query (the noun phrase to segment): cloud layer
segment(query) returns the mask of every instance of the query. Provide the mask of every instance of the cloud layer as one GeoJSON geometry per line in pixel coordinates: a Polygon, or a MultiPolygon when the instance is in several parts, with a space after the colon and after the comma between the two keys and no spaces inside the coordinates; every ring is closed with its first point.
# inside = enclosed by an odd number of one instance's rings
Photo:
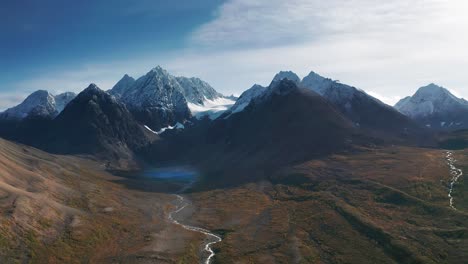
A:
{"type": "MultiPolygon", "coordinates": [[[[75,66],[18,83],[15,88],[23,93],[39,89],[47,89],[53,92],[80,91],[93,81],[105,89],[111,88],[125,72],[137,78],[156,65],[161,65],[175,75],[196,76],[207,81],[220,91],[227,94],[239,94],[256,83],[267,85],[276,72],[283,70],[292,70],[304,77],[312,70],[323,75],[360,88],[392,105],[400,98],[414,93],[417,88],[433,82],[448,88],[463,97],[468,98],[468,48],[468,2],[461,0],[386,0],[331,0],[327,1],[309,0],[271,1],[229,0],[215,12],[212,20],[196,28],[187,38],[186,48],[162,55],[156,50],[144,57],[120,58],[113,61],[101,61],[75,66]]],[[[18,96],[8,95],[0,98],[0,109],[15,100],[18,96]]]]}
{"type": "MultiPolygon", "coordinates": [[[[301,0],[283,1],[279,0],[261,1],[231,0],[221,6],[212,21],[195,30],[190,40],[194,44],[211,50],[215,49],[226,61],[223,68],[235,68],[247,75],[256,75],[253,80],[266,81],[263,73],[285,69],[292,69],[304,74],[310,70],[314,70],[373,92],[386,102],[393,103],[399,97],[411,94],[417,88],[432,81],[459,91],[460,95],[467,97],[468,93],[462,91],[468,84],[468,78],[464,72],[468,65],[468,35],[464,32],[468,32],[468,2],[460,0],[417,0],[413,1],[399,0],[386,1],[378,0],[321,1],[313,0],[301,0]],[[253,74],[244,72],[241,67],[249,69],[253,74]]],[[[213,56],[207,56],[206,62],[199,62],[199,67],[209,67],[213,56]]]]}

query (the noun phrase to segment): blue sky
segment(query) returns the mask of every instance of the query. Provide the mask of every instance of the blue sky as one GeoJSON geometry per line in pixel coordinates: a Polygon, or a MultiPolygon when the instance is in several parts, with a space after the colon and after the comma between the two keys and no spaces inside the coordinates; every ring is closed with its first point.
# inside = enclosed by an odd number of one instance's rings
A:
{"type": "MultiPolygon", "coordinates": [[[[5,0],[0,5],[0,92],[13,94],[40,89],[60,90],[65,89],[51,83],[51,87],[44,87],[40,81],[35,87],[34,81],[48,75],[51,80],[55,74],[58,78],[63,72],[76,70],[84,65],[103,62],[124,61],[149,55],[155,57],[184,47],[187,35],[197,26],[210,20],[216,7],[222,4],[220,0],[191,1],[187,0],[171,1],[167,0],[139,1],[115,0],[110,1],[96,0],[71,1],[55,0],[5,0]]],[[[95,76],[97,80],[86,80],[99,82],[99,76],[95,76]]],[[[77,87],[73,90],[81,89],[84,87],[77,87]]]]}
{"type": "Polygon", "coordinates": [[[137,78],[159,64],[175,75],[196,76],[206,80],[224,94],[239,93],[256,83],[267,84],[278,70],[293,70],[302,77],[312,70],[326,76],[363,89],[388,103],[393,103],[402,97],[413,93],[418,87],[434,82],[449,88],[459,96],[468,97],[468,35],[468,3],[463,0],[413,0],[356,0],[352,1],[336,0],[323,1],[319,0],[209,0],[187,1],[152,0],[74,1],[52,0],[5,0],[0,3],[0,110],[16,104],[32,91],[44,88],[54,93],[69,91],[79,92],[92,81],[107,90],[126,73],[137,78]]]}

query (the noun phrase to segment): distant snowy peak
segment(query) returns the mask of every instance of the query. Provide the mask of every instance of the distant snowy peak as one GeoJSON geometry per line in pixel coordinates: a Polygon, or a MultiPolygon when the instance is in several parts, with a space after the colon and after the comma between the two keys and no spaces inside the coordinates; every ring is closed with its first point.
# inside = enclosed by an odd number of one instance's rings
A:
{"type": "Polygon", "coordinates": [[[59,94],[55,96],[56,109],[58,113],[62,112],[66,105],[76,97],[76,94],[72,92],[64,92],[66,93],[59,94]]]}
{"type": "Polygon", "coordinates": [[[227,119],[232,115],[243,111],[248,106],[253,102],[259,103],[267,100],[272,95],[284,95],[298,88],[298,86],[296,82],[287,78],[283,78],[278,81],[272,81],[268,87],[264,87],[260,85],[256,84],[249,89],[242,93],[236,102],[223,117],[223,118],[227,119]]]}
{"type": "Polygon", "coordinates": [[[283,96],[288,94],[294,91],[299,89],[298,85],[295,81],[285,78],[279,81],[273,82],[272,82],[270,86],[265,89],[259,96],[254,97],[251,101],[258,103],[261,102],[268,100],[271,96],[276,95],[283,96]]]}
{"type": "Polygon", "coordinates": [[[355,87],[345,84],[339,82],[322,76],[312,71],[308,76],[304,77],[300,85],[301,87],[305,88],[310,89],[315,92],[322,96],[329,101],[346,111],[352,111],[352,107],[356,104],[356,100],[364,100],[374,104],[374,103],[379,105],[388,109],[394,110],[392,107],[387,105],[376,98],[368,94],[364,91],[355,87]]]}
{"type": "Polygon", "coordinates": [[[70,92],[65,93],[55,96],[47,91],[43,90],[38,90],[30,95],[20,104],[14,107],[8,109],[0,115],[1,118],[6,119],[14,119],[19,120],[23,119],[27,117],[40,117],[53,118],[57,116],[64,108],[76,95],[70,92]]]}
{"type": "Polygon", "coordinates": [[[409,96],[399,101],[394,107],[403,114],[411,118],[426,127],[439,130],[451,130],[464,129],[468,128],[468,102],[462,98],[458,98],[452,94],[449,90],[435,84],[430,84],[420,88],[413,96],[409,96]]]}
{"type": "Polygon", "coordinates": [[[455,112],[462,110],[468,110],[468,104],[464,99],[458,98],[452,94],[449,90],[435,84],[430,84],[420,88],[413,96],[404,98],[398,102],[395,106],[397,110],[406,115],[413,118],[422,118],[437,114],[441,114],[455,112]]]}
{"type": "Polygon", "coordinates": [[[331,80],[333,79],[323,77],[316,73],[312,71],[301,81],[301,86],[307,88],[311,89],[316,92],[322,96],[326,94],[328,90],[332,89],[333,84],[337,83],[338,82],[331,80]]]}
{"type": "Polygon", "coordinates": [[[281,71],[275,75],[272,81],[272,83],[282,81],[280,80],[286,79],[292,81],[297,85],[299,85],[301,81],[301,80],[297,74],[291,71],[281,71]]]}
{"type": "Polygon", "coordinates": [[[440,104],[447,103],[452,103],[465,104],[464,100],[460,99],[455,96],[447,89],[432,83],[428,85],[420,88],[412,97],[412,101],[419,102],[425,101],[429,101],[440,104]]]}
{"type": "Polygon", "coordinates": [[[19,105],[15,107],[9,109],[5,111],[5,115],[6,114],[14,119],[21,119],[25,118],[29,116],[40,116],[42,117],[55,116],[58,114],[55,106],[55,100],[54,96],[47,91],[43,90],[38,90],[30,95],[19,105]]]}
{"type": "Polygon", "coordinates": [[[404,105],[408,104],[412,97],[410,96],[406,96],[408,97],[405,97],[401,99],[395,104],[394,108],[398,109],[397,110],[403,107],[404,107],[404,105]]]}
{"type": "Polygon", "coordinates": [[[245,107],[247,107],[251,101],[253,99],[261,95],[266,89],[266,88],[260,85],[256,84],[250,88],[242,93],[230,110],[231,113],[235,113],[243,111],[245,107]]]}
{"type": "Polygon", "coordinates": [[[111,94],[117,97],[118,99],[123,94],[130,88],[134,85],[135,81],[135,79],[126,74],[121,78],[123,79],[119,80],[109,92],[111,94]]]}

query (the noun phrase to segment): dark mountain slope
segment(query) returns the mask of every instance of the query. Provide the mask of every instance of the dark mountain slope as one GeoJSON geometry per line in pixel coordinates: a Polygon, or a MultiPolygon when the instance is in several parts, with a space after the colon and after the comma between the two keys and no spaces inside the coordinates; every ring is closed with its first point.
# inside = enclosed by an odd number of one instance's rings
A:
{"type": "Polygon", "coordinates": [[[303,161],[312,158],[348,149],[353,144],[353,140],[358,138],[352,124],[324,99],[313,92],[304,89],[300,89],[292,82],[288,80],[283,80],[275,86],[270,86],[268,93],[252,102],[244,111],[232,115],[226,119],[219,119],[211,123],[200,124],[181,132],[164,135],[166,140],[153,146],[151,153],[152,158],[158,160],[184,157],[186,161],[192,163],[205,171],[209,178],[210,184],[228,185],[253,180],[257,180],[267,177],[269,173],[281,167],[303,161]]]}
{"type": "Polygon", "coordinates": [[[96,85],[92,84],[76,97],[53,122],[53,131],[46,139],[47,144],[42,147],[54,152],[63,153],[84,153],[88,154],[103,153],[113,154],[118,159],[121,154],[124,157],[131,155],[131,150],[138,150],[156,138],[153,134],[137,123],[133,117],[123,104],[118,101],[114,97],[99,89],[96,85]]]}
{"type": "Polygon", "coordinates": [[[392,107],[385,104],[361,90],[351,86],[321,76],[314,72],[312,72],[302,80],[300,86],[313,90],[325,98],[335,106],[358,127],[364,129],[366,133],[371,133],[376,136],[383,137],[397,138],[405,140],[411,139],[412,140],[419,138],[424,133],[423,128],[409,118],[400,113],[392,107]]]}

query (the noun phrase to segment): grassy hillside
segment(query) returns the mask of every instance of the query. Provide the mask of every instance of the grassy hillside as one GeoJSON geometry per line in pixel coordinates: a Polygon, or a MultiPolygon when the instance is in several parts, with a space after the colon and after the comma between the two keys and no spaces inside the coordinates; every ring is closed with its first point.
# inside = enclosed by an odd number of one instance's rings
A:
{"type": "MultiPolygon", "coordinates": [[[[321,160],[311,160],[300,165],[273,174],[269,181],[249,184],[227,190],[217,190],[192,194],[201,211],[194,216],[193,222],[224,234],[224,241],[216,246],[216,263],[449,263],[463,263],[468,255],[468,214],[464,211],[467,199],[461,195],[455,194],[455,204],[461,206],[457,212],[448,206],[447,184],[450,177],[444,151],[413,148],[387,148],[383,149],[367,149],[356,155],[335,155],[321,160]]],[[[463,153],[455,153],[461,165],[467,159],[463,153]]],[[[456,188],[461,191],[465,186],[461,182],[456,188]]]]}
{"type": "Polygon", "coordinates": [[[145,182],[144,186],[148,191],[141,191],[135,182],[133,190],[120,183],[132,181],[110,175],[103,170],[105,166],[96,162],[75,157],[51,155],[36,149],[16,144],[0,139],[0,263],[115,263],[153,262],[156,258],[161,263],[173,263],[180,259],[196,259],[198,253],[187,245],[201,241],[196,235],[168,224],[166,220],[167,211],[172,210],[171,202],[174,198],[167,194],[151,192],[151,183],[145,182]]]}

